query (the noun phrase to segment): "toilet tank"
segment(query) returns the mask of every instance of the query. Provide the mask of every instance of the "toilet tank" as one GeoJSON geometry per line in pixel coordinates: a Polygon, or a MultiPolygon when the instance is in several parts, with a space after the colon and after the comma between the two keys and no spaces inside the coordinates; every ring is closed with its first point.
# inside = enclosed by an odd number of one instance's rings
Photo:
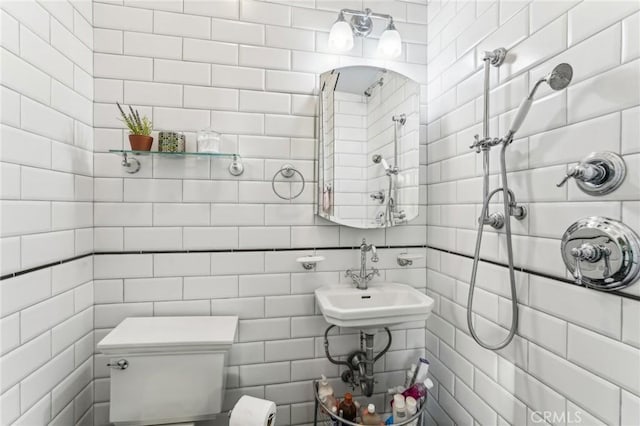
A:
{"type": "Polygon", "coordinates": [[[225,387],[225,368],[228,352],[236,336],[238,319],[234,316],[202,317],[165,317],[127,318],[98,343],[98,350],[109,356],[110,372],[110,422],[120,425],[144,425],[209,419],[221,412],[225,387]]]}

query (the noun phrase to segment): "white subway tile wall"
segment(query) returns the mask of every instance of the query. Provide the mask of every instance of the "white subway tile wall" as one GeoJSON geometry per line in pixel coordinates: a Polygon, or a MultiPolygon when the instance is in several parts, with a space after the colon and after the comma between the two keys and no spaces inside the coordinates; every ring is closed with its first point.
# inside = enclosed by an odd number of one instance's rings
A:
{"type": "MultiPolygon", "coordinates": [[[[243,393],[270,398],[279,403],[279,424],[303,424],[313,421],[310,379],[325,372],[342,392],[337,368],[326,361],[320,340],[327,326],[315,304],[313,289],[331,282],[341,282],[341,271],[357,265],[358,258],[342,250],[323,253],[328,258],[315,272],[305,273],[294,260],[308,251],[262,252],[274,248],[356,247],[364,236],[380,245],[426,245],[426,219],[406,226],[406,237],[390,230],[357,231],[331,224],[314,216],[313,197],[316,186],[313,161],[315,145],[318,74],[338,65],[367,64],[394,69],[418,81],[426,95],[426,5],[401,1],[349,4],[358,9],[368,7],[384,13],[390,2],[396,22],[407,26],[403,56],[397,61],[383,61],[371,50],[355,49],[349,56],[327,55],[326,38],[339,6],[329,2],[203,1],[180,0],[168,2],[95,2],[95,116],[94,242],[96,252],[119,251],[136,252],[250,249],[256,252],[96,255],[95,311],[96,341],[127,315],[239,315],[239,338],[231,353],[225,408],[230,408],[243,393]],[[185,131],[188,151],[196,151],[196,132],[209,126],[223,134],[223,151],[239,152],[245,165],[245,174],[235,178],[227,172],[228,160],[184,160],[140,158],[143,167],[137,175],[126,174],[117,157],[102,153],[108,149],[128,147],[125,130],[117,119],[115,101],[131,104],[150,116],[157,130],[185,131]],[[272,192],[271,177],[286,163],[291,163],[305,176],[306,186],[300,197],[287,203],[272,192]],[[410,24],[406,22],[409,7],[414,11],[410,24]]],[[[393,353],[377,364],[384,382],[400,379],[402,371],[424,347],[424,324],[412,324],[395,331],[393,353]],[[411,346],[407,345],[406,333],[412,332],[411,346]]],[[[425,289],[425,261],[416,261],[411,269],[400,268],[394,261],[399,250],[382,250],[388,264],[382,265],[388,279],[400,280],[425,289]]],[[[95,354],[95,425],[108,423],[108,372],[104,367],[104,357],[95,354]]],[[[358,345],[351,331],[343,329],[342,353],[358,345]]],[[[34,227],[47,225],[44,208],[28,215],[34,227]]],[[[288,194],[300,191],[300,182],[278,184],[280,193],[288,194]]],[[[420,202],[426,205],[426,182],[422,182],[420,202]]],[[[426,144],[426,122],[422,119],[421,144],[426,144]]],[[[420,102],[425,110],[426,96],[420,102]]]]}
{"type": "MultiPolygon", "coordinates": [[[[530,214],[522,223],[514,223],[514,252],[517,266],[550,275],[550,279],[527,273],[518,275],[519,329],[515,341],[497,353],[482,349],[470,338],[465,316],[471,260],[452,253],[428,250],[427,292],[437,300],[433,316],[427,320],[426,348],[432,361],[432,374],[436,385],[428,408],[430,424],[608,424],[640,424],[639,394],[638,301],[578,287],[554,279],[568,277],[559,253],[560,239],[567,227],[579,218],[594,215],[607,216],[637,227],[636,212],[640,192],[638,159],[640,118],[639,103],[638,3],[623,1],[447,1],[428,1],[427,171],[428,193],[427,223],[428,245],[470,256],[475,242],[475,221],[480,211],[482,163],[468,148],[475,133],[482,133],[482,59],[484,51],[504,47],[510,50],[504,66],[491,69],[491,136],[503,136],[519,104],[538,79],[562,61],[574,65],[574,79],[566,91],[556,92],[541,87],[530,113],[508,155],[509,183],[518,200],[525,203],[530,214]],[[593,151],[611,151],[622,154],[629,168],[626,186],[606,197],[594,198],[581,193],[572,182],[568,189],[555,187],[568,168],[593,151]]],[[[480,336],[488,342],[500,342],[506,334],[511,320],[507,270],[481,261],[474,316],[480,336]]],[[[485,229],[482,256],[494,261],[506,262],[505,235],[485,229]]],[[[491,187],[498,187],[498,155],[491,153],[491,187]]],[[[637,296],[639,283],[625,291],[637,296]]]]}
{"type": "Polygon", "coordinates": [[[1,175],[0,274],[5,277],[0,283],[0,320],[2,336],[0,366],[0,424],[59,425],[92,424],[93,420],[93,176],[93,31],[91,2],[67,2],[4,1],[0,6],[2,32],[0,39],[2,62],[1,84],[2,98],[0,164],[1,175]],[[31,268],[40,269],[15,276],[11,274],[31,268]],[[81,258],[61,264],[56,263],[77,256],[81,258]]]}
{"type": "MultiPolygon", "coordinates": [[[[0,7],[2,71],[0,275],[95,252],[248,249],[252,252],[124,254],[90,256],[9,278],[1,281],[0,424],[108,424],[109,379],[103,356],[95,353],[94,344],[126,316],[235,314],[240,317],[239,335],[231,354],[225,410],[244,393],[278,402],[278,424],[309,424],[314,416],[309,379],[326,372],[339,393],[345,391],[335,367],[325,361],[321,337],[327,325],[313,302],[313,289],[342,279],[342,271],[359,261],[354,250],[320,250],[324,247],[355,247],[363,236],[378,245],[428,245],[470,255],[481,194],[481,162],[466,149],[473,134],[481,131],[482,52],[502,46],[511,50],[513,58],[492,76],[492,135],[502,134],[524,94],[557,62],[571,62],[576,74],[567,91],[554,93],[543,87],[509,157],[510,184],[529,209],[529,218],[514,226],[516,265],[557,277],[567,276],[558,254],[560,233],[579,216],[598,214],[621,219],[638,231],[640,182],[638,4],[632,1],[421,1],[350,1],[348,7],[393,14],[405,42],[398,62],[375,57],[375,39],[359,40],[346,56],[333,55],[326,47],[328,31],[342,5],[331,1],[179,0],[159,2],[53,1],[3,1],[0,7]],[[313,215],[315,122],[318,73],[334,67],[356,64],[383,66],[405,74],[420,83],[420,217],[410,225],[394,229],[361,231],[329,224],[313,215]],[[123,172],[119,159],[103,151],[129,146],[123,126],[117,119],[115,101],[133,105],[153,119],[157,130],[185,130],[188,150],[195,150],[195,131],[210,126],[224,133],[223,149],[241,153],[247,171],[238,178],[226,173],[227,161],[142,159],[142,170],[134,176],[123,172]],[[568,167],[595,149],[622,153],[630,170],[624,187],[595,201],[574,187],[554,188],[568,167]],[[271,176],[286,162],[293,163],[308,179],[301,198],[285,203],[271,192],[271,176]],[[308,251],[269,252],[273,248],[315,248],[328,259],[313,272],[304,272],[292,259],[308,251]]],[[[435,385],[428,406],[428,424],[531,424],[543,421],[563,425],[579,413],[585,424],[640,424],[638,301],[575,287],[553,279],[518,273],[521,326],[515,342],[497,354],[480,349],[469,336],[464,315],[471,261],[454,253],[419,249],[427,258],[402,269],[393,262],[400,250],[383,249],[382,279],[406,282],[426,291],[437,302],[426,329],[419,323],[394,328],[392,349],[376,366],[379,390],[402,381],[404,367],[426,352],[435,385]],[[615,364],[602,366],[603,358],[614,356],[615,364]]],[[[475,316],[480,335],[497,342],[511,318],[505,269],[482,263],[475,316]]],[[[502,263],[506,259],[503,233],[486,233],[482,256],[502,263]]],[[[332,333],[332,351],[343,356],[358,344],[350,329],[332,333]]],[[[492,153],[491,183],[497,187],[497,156],[492,153]]],[[[296,182],[282,191],[297,192],[296,182]]],[[[639,295],[637,284],[628,293],[639,295]]]]}

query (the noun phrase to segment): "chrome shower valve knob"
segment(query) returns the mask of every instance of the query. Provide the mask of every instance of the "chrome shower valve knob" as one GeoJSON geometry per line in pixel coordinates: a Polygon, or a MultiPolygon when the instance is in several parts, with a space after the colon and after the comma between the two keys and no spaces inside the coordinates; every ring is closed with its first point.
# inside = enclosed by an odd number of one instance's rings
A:
{"type": "Polygon", "coordinates": [[[570,226],[563,236],[561,244],[561,252],[565,265],[577,283],[594,289],[606,291],[617,290],[624,288],[632,284],[640,278],[640,237],[630,228],[622,223],[612,219],[594,216],[581,219],[570,226]]]}
{"type": "Polygon", "coordinates": [[[612,192],[620,186],[624,180],[626,173],[626,166],[624,160],[617,154],[610,152],[591,153],[577,165],[568,171],[567,175],[556,185],[561,188],[570,178],[574,178],[578,187],[585,193],[596,196],[608,194],[612,192]]]}
{"type": "Polygon", "coordinates": [[[586,261],[592,263],[596,262],[600,260],[604,257],[608,257],[611,253],[611,250],[607,247],[603,245],[596,245],[589,243],[584,243],[579,247],[575,247],[571,249],[571,255],[581,261],[586,261]]]}
{"type": "Polygon", "coordinates": [[[571,169],[563,179],[562,181],[557,184],[557,187],[561,187],[571,178],[577,179],[581,181],[591,183],[595,185],[602,184],[606,180],[607,174],[605,168],[601,165],[588,164],[584,163],[580,163],[571,169]]]}
{"type": "Polygon", "coordinates": [[[583,276],[582,271],[581,262],[596,263],[602,260],[604,260],[603,276],[609,276],[611,268],[609,258],[612,252],[611,249],[603,245],[597,245],[590,243],[583,243],[581,246],[572,248],[571,251],[571,255],[576,258],[576,262],[574,276],[578,284],[582,283],[583,276]]]}

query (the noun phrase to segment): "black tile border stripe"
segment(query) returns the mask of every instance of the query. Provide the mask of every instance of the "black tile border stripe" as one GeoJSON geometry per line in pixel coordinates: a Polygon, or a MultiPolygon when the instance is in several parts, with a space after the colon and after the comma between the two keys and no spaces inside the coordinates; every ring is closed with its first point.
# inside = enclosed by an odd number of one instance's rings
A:
{"type": "MultiPolygon", "coordinates": [[[[0,276],[0,281],[59,265],[91,256],[106,255],[128,255],[151,254],[177,254],[200,253],[215,253],[260,252],[279,252],[294,251],[351,250],[359,246],[344,246],[342,247],[307,247],[285,248],[262,249],[258,248],[240,249],[213,249],[191,250],[157,250],[135,251],[113,251],[93,252],[68,258],[34,267],[10,273],[0,276]]],[[[379,249],[399,249],[422,248],[429,248],[425,245],[388,245],[386,246],[375,246],[379,249]]]]}
{"type": "MultiPolygon", "coordinates": [[[[544,278],[562,282],[568,284],[580,287],[589,288],[583,284],[579,284],[564,277],[560,277],[516,266],[513,268],[517,271],[544,278]]],[[[630,294],[615,290],[613,291],[601,291],[590,289],[601,293],[610,294],[638,301],[640,301],[640,296],[630,294]]],[[[474,257],[470,255],[431,246],[427,246],[428,249],[459,256],[473,260],[474,257]]],[[[490,260],[484,258],[480,258],[480,261],[494,265],[508,268],[507,264],[490,260]]]]}
{"type": "Polygon", "coordinates": [[[92,252],[72,257],[42,265],[18,271],[0,276],[0,281],[7,279],[34,272],[44,269],[63,264],[77,260],[94,255],[96,253],[92,252]]]}
{"type": "MultiPolygon", "coordinates": [[[[69,258],[35,267],[7,274],[0,276],[0,281],[8,279],[77,260],[90,256],[109,255],[155,254],[176,254],[199,253],[232,253],[255,252],[284,252],[299,251],[348,250],[356,248],[358,246],[345,246],[343,247],[307,247],[285,248],[261,249],[257,248],[253,249],[226,249],[182,250],[162,250],[140,251],[114,251],[94,252],[69,258]]],[[[459,256],[469,259],[473,259],[473,256],[454,251],[428,245],[388,245],[386,246],[377,246],[378,249],[409,249],[424,248],[459,256]]],[[[572,285],[587,288],[585,285],[575,283],[575,282],[564,277],[560,277],[516,266],[515,270],[532,275],[561,282],[572,285]]],[[[610,294],[637,301],[640,301],[640,296],[617,291],[603,292],[600,293],[610,294]]],[[[480,258],[481,261],[494,265],[502,267],[509,267],[506,264],[483,258],[480,258]]]]}

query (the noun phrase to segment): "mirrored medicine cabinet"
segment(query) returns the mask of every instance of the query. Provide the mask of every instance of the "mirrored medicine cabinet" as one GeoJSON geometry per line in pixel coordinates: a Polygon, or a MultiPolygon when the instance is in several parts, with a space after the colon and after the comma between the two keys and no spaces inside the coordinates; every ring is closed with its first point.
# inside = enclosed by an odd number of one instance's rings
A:
{"type": "Polygon", "coordinates": [[[387,69],[368,66],[349,66],[328,71],[320,75],[319,116],[319,127],[316,162],[316,175],[318,179],[318,188],[316,196],[316,211],[318,215],[334,223],[357,228],[382,228],[405,224],[418,216],[419,188],[419,84],[405,76],[387,69]]]}

